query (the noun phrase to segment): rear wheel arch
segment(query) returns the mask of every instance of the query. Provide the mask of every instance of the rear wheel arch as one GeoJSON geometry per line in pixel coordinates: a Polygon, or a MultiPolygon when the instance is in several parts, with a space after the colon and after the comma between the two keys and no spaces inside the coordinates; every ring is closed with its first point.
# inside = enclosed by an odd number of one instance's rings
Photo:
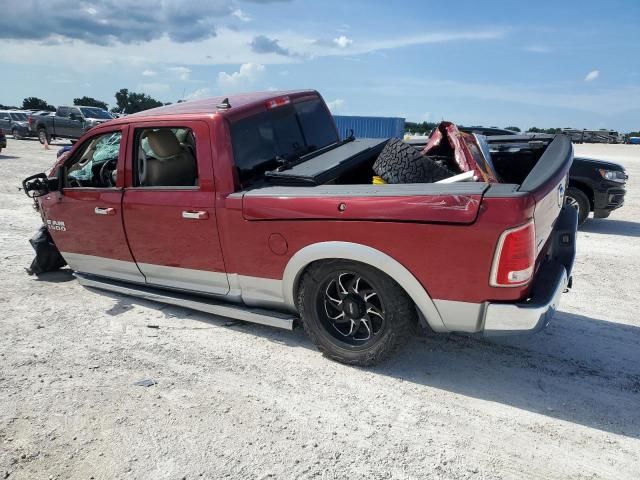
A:
{"type": "Polygon", "coordinates": [[[335,260],[345,260],[360,263],[375,268],[394,280],[414,303],[417,309],[434,331],[448,331],[433,301],[426,290],[409,270],[386,253],[365,245],[349,242],[330,241],[313,244],[305,247],[297,252],[288,262],[283,277],[283,297],[287,305],[292,309],[296,309],[298,292],[300,287],[300,280],[311,265],[317,262],[335,260]]]}

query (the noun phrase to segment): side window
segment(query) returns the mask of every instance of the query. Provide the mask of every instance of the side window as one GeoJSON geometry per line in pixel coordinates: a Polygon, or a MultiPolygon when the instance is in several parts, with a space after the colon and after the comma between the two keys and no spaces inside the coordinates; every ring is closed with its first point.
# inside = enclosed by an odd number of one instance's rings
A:
{"type": "Polygon", "coordinates": [[[70,109],[67,107],[59,107],[58,112],[57,110],[57,115],[61,117],[68,117],[69,115],[70,109]]]}
{"type": "Polygon", "coordinates": [[[122,135],[119,131],[96,136],[86,141],[71,159],[66,164],[66,179],[65,186],[71,188],[77,187],[106,188],[116,187],[117,163],[120,151],[122,135]]]}
{"type": "Polygon", "coordinates": [[[164,127],[160,128],[136,129],[134,152],[134,187],[193,187],[198,185],[198,178],[195,142],[195,138],[192,130],[184,127],[164,127]]]}
{"type": "Polygon", "coordinates": [[[9,114],[7,113],[0,113],[0,120],[8,120],[9,118],[9,114]]]}

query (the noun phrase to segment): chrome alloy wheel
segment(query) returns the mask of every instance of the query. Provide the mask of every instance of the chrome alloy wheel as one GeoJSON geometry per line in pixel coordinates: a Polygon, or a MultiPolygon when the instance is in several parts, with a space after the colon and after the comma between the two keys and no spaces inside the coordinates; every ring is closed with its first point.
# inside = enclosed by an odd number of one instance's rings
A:
{"type": "Polygon", "coordinates": [[[337,340],[352,346],[364,346],[374,341],[379,334],[385,329],[385,310],[380,296],[369,282],[360,275],[352,272],[340,272],[335,276],[329,279],[326,283],[322,300],[325,314],[321,320],[325,325],[326,330],[337,340]]]}

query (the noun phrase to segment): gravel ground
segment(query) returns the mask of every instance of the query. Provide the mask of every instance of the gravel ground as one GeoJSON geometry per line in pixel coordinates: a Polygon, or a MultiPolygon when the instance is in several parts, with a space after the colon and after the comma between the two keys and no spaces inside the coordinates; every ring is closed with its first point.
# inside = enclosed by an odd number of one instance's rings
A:
{"type": "Polygon", "coordinates": [[[352,368],[328,361],[317,352],[299,329],[290,333],[79,287],[67,270],[39,279],[24,274],[33,254],[27,240],[41,223],[26,197],[16,189],[23,177],[51,167],[56,150],[44,151],[36,141],[10,141],[0,157],[1,278],[0,305],[0,479],[232,478],[407,479],[442,478],[460,479],[527,478],[551,479],[638,478],[640,465],[640,321],[638,315],[640,286],[640,147],[623,145],[576,146],[577,153],[624,163],[631,177],[626,205],[606,220],[590,220],[580,234],[573,290],[564,296],[560,312],[546,331],[534,336],[489,341],[456,334],[417,338],[385,365],[370,369],[352,368]],[[141,379],[155,379],[154,387],[134,386],[141,379]]]}

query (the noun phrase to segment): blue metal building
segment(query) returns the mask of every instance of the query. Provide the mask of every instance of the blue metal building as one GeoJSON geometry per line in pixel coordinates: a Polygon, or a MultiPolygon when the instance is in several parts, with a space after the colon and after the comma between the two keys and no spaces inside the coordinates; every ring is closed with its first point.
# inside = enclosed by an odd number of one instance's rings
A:
{"type": "Polygon", "coordinates": [[[341,138],[345,139],[350,129],[352,129],[356,138],[404,138],[405,119],[397,117],[375,117],[353,116],[347,116],[333,115],[341,138]]]}

